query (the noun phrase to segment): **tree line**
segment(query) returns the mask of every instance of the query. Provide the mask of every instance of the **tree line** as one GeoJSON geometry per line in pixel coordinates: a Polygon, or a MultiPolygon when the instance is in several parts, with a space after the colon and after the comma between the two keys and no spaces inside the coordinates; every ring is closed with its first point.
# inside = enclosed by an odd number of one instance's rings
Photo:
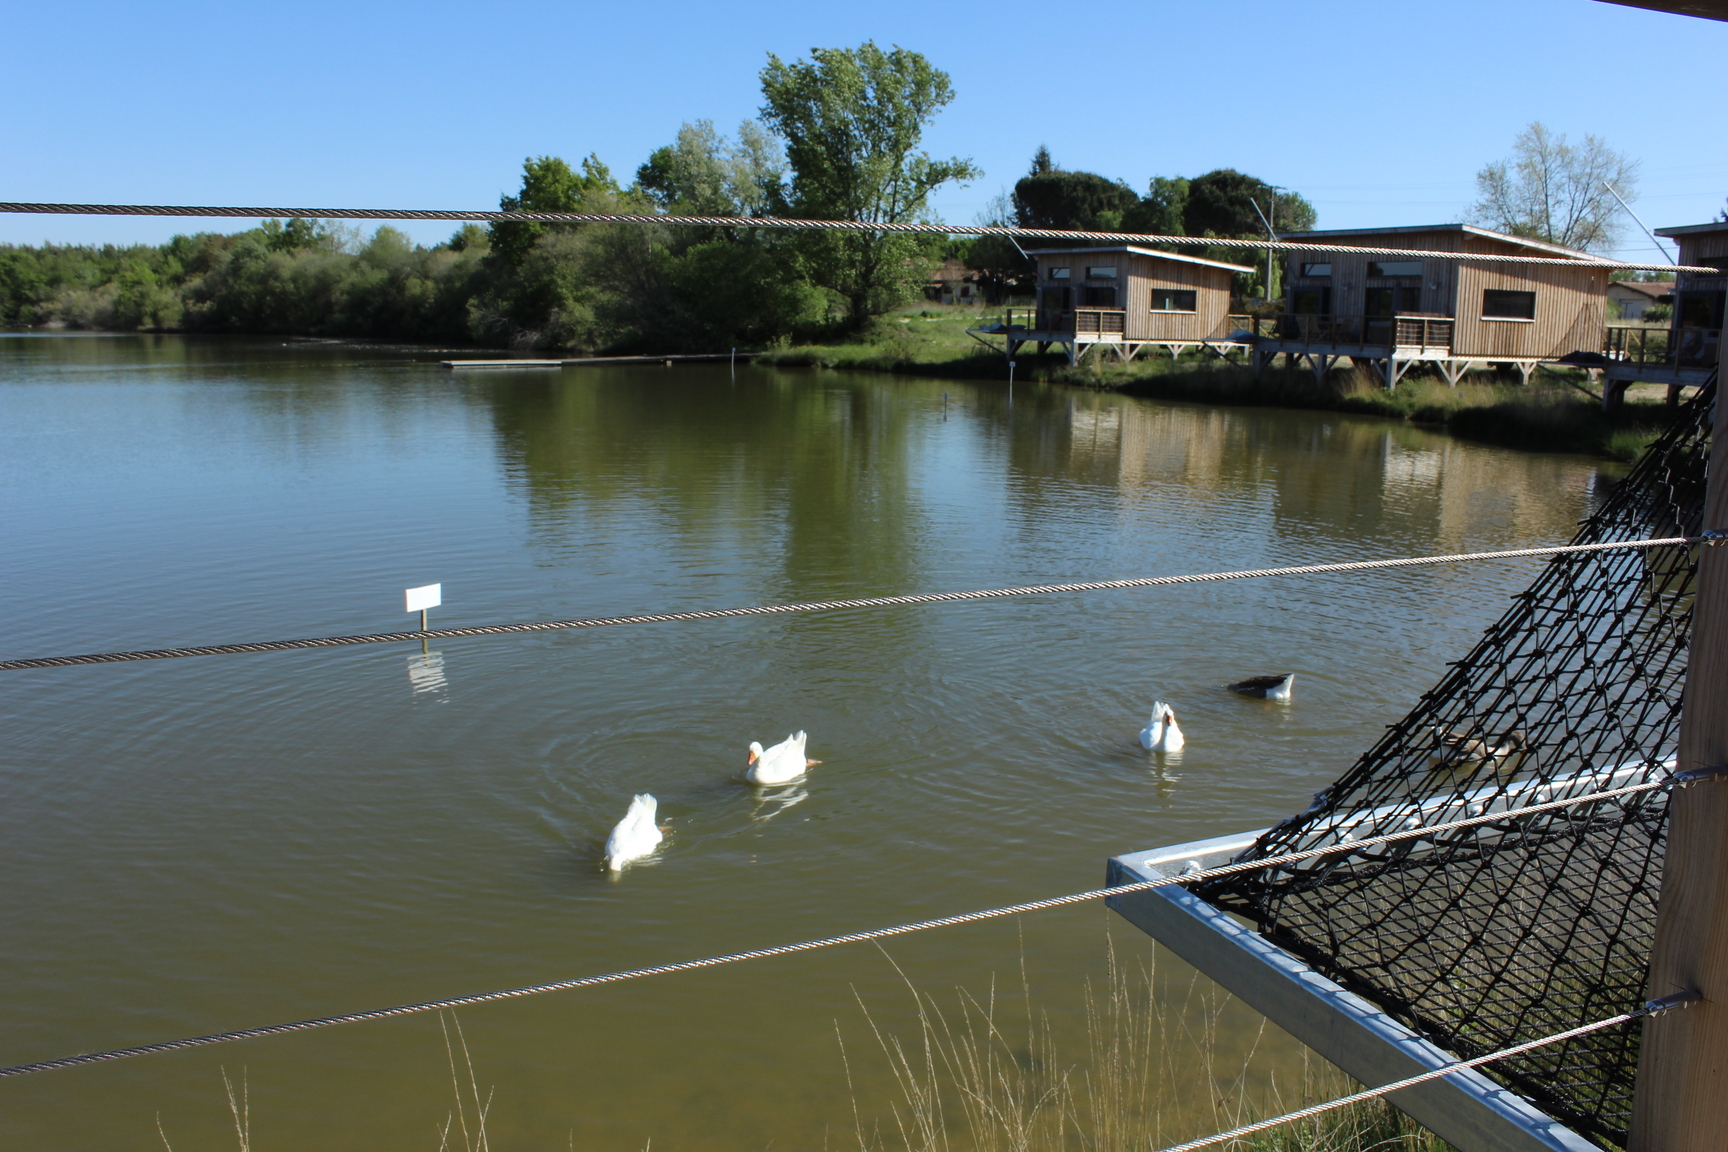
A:
{"type": "MultiPolygon", "coordinates": [[[[671,143],[654,150],[626,184],[594,154],[574,165],[552,155],[526,159],[518,191],[500,198],[504,210],[721,216],[747,221],[727,226],[502,222],[462,227],[443,243],[422,247],[390,225],[365,234],[331,220],[273,220],[241,233],[180,235],[158,246],[0,246],[0,325],[380,338],[504,347],[674,352],[844,337],[917,296],[936,263],[964,260],[994,297],[1030,293],[1033,268],[1019,247],[1004,239],[751,228],[749,220],[785,216],[883,223],[931,222],[930,197],[940,187],[982,175],[968,158],[933,158],[920,147],[924,130],[954,97],[951,79],[919,53],[867,43],[852,49],[814,49],[807,58],[786,62],[771,54],[761,73],[761,114],[727,137],[705,119],[685,124],[671,143]]],[[[1061,168],[1041,146],[1027,171],[977,222],[1039,228],[1245,239],[1314,228],[1316,211],[1301,194],[1232,169],[1151,179],[1143,195],[1118,178],[1061,168]]],[[[1597,216],[1575,230],[1536,218],[1522,189],[1588,152],[1587,179],[1618,178],[1629,196],[1635,171],[1592,138],[1576,153],[1535,125],[1519,142],[1521,155],[1540,144],[1542,164],[1512,161],[1483,170],[1483,210],[1518,232],[1605,244],[1614,230],[1597,216]]],[[[1279,295],[1258,271],[1237,277],[1238,295],[1279,295]]],[[[1200,253],[1247,264],[1252,257],[1220,248],[1200,253]]]]}

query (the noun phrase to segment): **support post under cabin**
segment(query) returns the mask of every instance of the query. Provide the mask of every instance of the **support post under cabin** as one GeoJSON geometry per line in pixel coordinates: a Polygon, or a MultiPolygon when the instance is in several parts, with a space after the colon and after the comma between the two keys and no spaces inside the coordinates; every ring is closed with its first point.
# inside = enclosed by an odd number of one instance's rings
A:
{"type": "MultiPolygon", "coordinates": [[[[1647,1019],[1644,1028],[1629,1143],[1629,1152],[1719,1152],[1728,1141],[1728,901],[1728,780],[1717,778],[1673,790],[1649,990],[1651,998],[1696,988],[1702,997],[1689,1008],[1647,1019]]],[[[1728,764],[1728,545],[1701,545],[1677,761],[1680,772],[1728,764]]],[[[1704,529],[1728,528],[1728,409],[1719,398],[1715,406],[1704,529]]]]}

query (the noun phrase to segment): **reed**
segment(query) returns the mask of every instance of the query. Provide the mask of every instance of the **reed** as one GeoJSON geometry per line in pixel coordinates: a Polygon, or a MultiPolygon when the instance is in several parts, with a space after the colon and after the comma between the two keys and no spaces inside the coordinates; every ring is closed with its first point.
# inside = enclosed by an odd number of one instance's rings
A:
{"type": "MultiPolygon", "coordinates": [[[[905,1037],[886,1029],[855,989],[854,994],[876,1049],[886,1063],[899,1095],[868,1115],[853,1091],[853,1131],[860,1152],[1142,1152],[1347,1094],[1359,1086],[1305,1050],[1299,1098],[1289,1100],[1271,1076],[1262,1088],[1251,1074],[1252,1049],[1235,1070],[1219,1066],[1219,1019],[1229,998],[1195,975],[1179,1003],[1160,982],[1153,961],[1125,966],[1109,942],[1104,976],[1086,982],[1082,1000],[1087,1040],[1084,1060],[1065,1064],[1055,1045],[1049,1013],[1035,1009],[1023,964],[1017,993],[1000,996],[994,978],[982,996],[960,987],[947,1010],[894,964],[914,1007],[912,1032],[905,1037]]],[[[1444,1152],[1449,1146],[1382,1101],[1370,1101],[1216,1147],[1242,1152],[1444,1152]]],[[[836,1023],[848,1086],[852,1087],[852,1058],[836,1023]]]]}

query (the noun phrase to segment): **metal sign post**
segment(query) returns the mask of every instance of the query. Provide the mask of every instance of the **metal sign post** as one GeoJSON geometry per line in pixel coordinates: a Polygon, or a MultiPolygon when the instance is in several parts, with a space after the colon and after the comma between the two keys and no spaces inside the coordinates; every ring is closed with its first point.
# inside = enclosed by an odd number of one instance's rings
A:
{"type": "Polygon", "coordinates": [[[420,631],[427,632],[427,609],[441,606],[441,583],[405,589],[405,610],[409,613],[420,612],[420,631]]]}

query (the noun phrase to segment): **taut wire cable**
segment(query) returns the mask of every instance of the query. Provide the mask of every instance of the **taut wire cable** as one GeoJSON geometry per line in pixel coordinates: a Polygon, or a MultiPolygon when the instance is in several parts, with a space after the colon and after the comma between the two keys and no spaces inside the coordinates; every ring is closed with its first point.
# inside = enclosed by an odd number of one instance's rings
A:
{"type": "Polygon", "coordinates": [[[1716,540],[1709,535],[1546,546],[1521,549],[1188,574],[1167,576],[766,605],[370,634],[2,660],[0,671],[10,671],[200,656],[256,653],[356,645],[556,631],[633,624],[706,620],[865,608],[945,603],[1063,593],[1146,588],[1268,577],[1340,573],[1448,564],[1477,560],[1496,560],[1689,545],[1716,540]]]}
{"type": "Polygon", "coordinates": [[[1388,1095],[1406,1088],[1518,1055],[1580,1036],[1686,1006],[1700,998],[1698,992],[1690,991],[1647,1002],[1642,1008],[1467,1060],[1455,1062],[1434,1070],[1306,1108],[1165,1148],[1158,1152],[1186,1152],[1315,1116],[1362,1101],[1388,1095]]]}
{"type": "Polygon", "coordinates": [[[1245,872],[1268,870],[1326,856],[1348,856],[1376,846],[1438,834],[1567,807],[1596,803],[1692,782],[1693,776],[1673,773],[1661,779],[1387,834],[1170,876],[994,908],[776,946],[495,991],[224,1032],[77,1055],[0,1068],[0,1078],[10,1077],[247,1039],[261,1038],[350,1023],[358,1023],[670,974],[886,938],[1054,908],[1173,885],[1187,885],[1245,872]]]}
{"type": "Polygon", "coordinates": [[[1630,263],[1595,256],[1587,259],[1420,250],[1317,243],[996,226],[754,217],[665,215],[648,213],[612,213],[321,208],[293,208],[0,202],[0,213],[226,218],[293,218],[549,223],[558,224],[620,223],[686,226],[846,231],[860,233],[999,236],[1041,240],[1107,241],[1143,245],[1169,245],[1317,253],[1349,252],[1413,259],[1441,259],[1496,264],[1596,267],[1634,271],[1691,272],[1714,276],[1719,270],[1707,267],[1630,263]]]}

